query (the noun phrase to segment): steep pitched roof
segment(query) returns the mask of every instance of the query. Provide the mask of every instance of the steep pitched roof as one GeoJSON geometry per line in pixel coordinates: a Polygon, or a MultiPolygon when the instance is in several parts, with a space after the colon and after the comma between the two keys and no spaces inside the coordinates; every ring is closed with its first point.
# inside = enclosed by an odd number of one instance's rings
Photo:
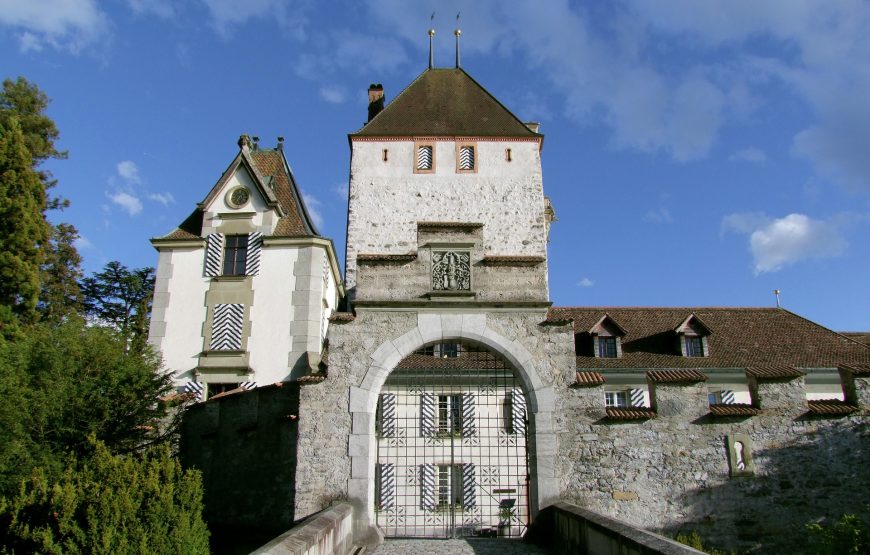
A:
{"type": "Polygon", "coordinates": [[[789,366],[801,368],[829,368],[851,363],[870,363],[870,348],[786,310],[774,308],[705,308],[697,307],[675,308],[583,307],[552,307],[547,320],[572,320],[578,339],[577,369],[622,368],[735,368],[789,366]],[[579,347],[588,331],[605,313],[616,319],[627,333],[622,340],[623,357],[619,358],[596,358],[591,351],[587,354],[579,347]],[[711,331],[709,357],[684,357],[680,355],[674,325],[691,315],[695,314],[711,331]]]}
{"type": "Polygon", "coordinates": [[[528,127],[463,70],[459,68],[427,69],[366,125],[350,137],[387,136],[488,136],[511,137],[541,137],[532,131],[528,127]]]}
{"type": "Polygon", "coordinates": [[[161,238],[182,240],[201,238],[203,207],[210,203],[240,167],[244,167],[251,176],[258,190],[270,206],[277,208],[280,215],[278,223],[272,236],[319,236],[305,205],[291,170],[281,149],[259,149],[251,150],[244,145],[217,182],[190,216],[172,232],[161,238]]]}

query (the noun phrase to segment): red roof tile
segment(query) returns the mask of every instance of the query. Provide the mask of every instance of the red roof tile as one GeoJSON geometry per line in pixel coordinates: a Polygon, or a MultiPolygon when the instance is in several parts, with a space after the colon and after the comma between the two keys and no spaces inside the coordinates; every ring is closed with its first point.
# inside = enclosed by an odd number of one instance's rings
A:
{"type": "Polygon", "coordinates": [[[672,369],[670,370],[659,370],[646,372],[647,377],[651,382],[658,383],[695,383],[708,380],[707,376],[697,370],[689,369],[672,369]]]}
{"type": "Polygon", "coordinates": [[[849,371],[855,376],[866,376],[870,375],[870,363],[862,364],[854,364],[842,365],[839,367],[849,371]]]}
{"type": "Polygon", "coordinates": [[[583,371],[578,373],[577,371],[574,385],[581,386],[595,386],[603,384],[607,381],[601,373],[592,371],[583,371]]]}
{"type": "Polygon", "coordinates": [[[330,316],[329,321],[332,323],[345,323],[354,321],[356,317],[353,313],[345,312],[335,312],[330,316]]]}
{"type": "Polygon", "coordinates": [[[818,415],[846,415],[858,410],[858,407],[837,399],[831,399],[829,400],[814,400],[808,401],[809,412],[818,415]]]}
{"type": "Polygon", "coordinates": [[[748,367],[745,369],[746,373],[758,379],[787,379],[799,377],[804,375],[804,373],[791,366],[776,365],[774,366],[766,366],[748,367]]]}
{"type": "Polygon", "coordinates": [[[738,404],[710,404],[709,407],[711,415],[716,416],[728,417],[733,416],[753,416],[760,413],[760,409],[756,408],[749,404],[738,404]]]}
{"type": "Polygon", "coordinates": [[[607,407],[606,410],[607,418],[611,420],[639,420],[655,418],[656,414],[654,410],[647,408],[633,408],[607,407]]]}

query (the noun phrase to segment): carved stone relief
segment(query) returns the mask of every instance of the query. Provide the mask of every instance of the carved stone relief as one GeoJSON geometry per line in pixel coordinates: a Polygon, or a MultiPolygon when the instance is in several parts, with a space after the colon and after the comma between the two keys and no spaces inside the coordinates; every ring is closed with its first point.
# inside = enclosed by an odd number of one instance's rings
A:
{"type": "Polygon", "coordinates": [[[466,251],[454,251],[432,251],[432,289],[438,291],[471,291],[470,253],[466,251]]]}

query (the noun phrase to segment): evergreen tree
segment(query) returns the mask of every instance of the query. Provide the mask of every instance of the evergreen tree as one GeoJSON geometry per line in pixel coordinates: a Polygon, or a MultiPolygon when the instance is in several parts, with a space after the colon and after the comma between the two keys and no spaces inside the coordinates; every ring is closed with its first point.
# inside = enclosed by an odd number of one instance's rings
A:
{"type": "Polygon", "coordinates": [[[83,309],[79,282],[82,278],[81,257],[75,247],[75,241],[80,237],[74,226],[64,223],[53,227],[49,243],[46,249],[41,276],[41,291],[38,307],[43,321],[56,323],[73,314],[83,309]]]}
{"type": "Polygon", "coordinates": [[[149,318],[154,285],[154,268],[147,267],[130,270],[118,261],[111,261],[102,270],[81,281],[81,288],[84,307],[87,314],[98,322],[112,327],[118,331],[129,341],[134,343],[138,340],[144,341],[147,337],[147,325],[149,318]]]}
{"type": "Polygon", "coordinates": [[[46,199],[45,187],[38,174],[34,171],[32,157],[26,148],[26,142],[17,118],[9,117],[0,126],[0,335],[12,337],[21,323],[30,323],[36,319],[36,309],[40,286],[40,271],[44,258],[42,247],[48,242],[50,227],[45,219],[46,199]]]}

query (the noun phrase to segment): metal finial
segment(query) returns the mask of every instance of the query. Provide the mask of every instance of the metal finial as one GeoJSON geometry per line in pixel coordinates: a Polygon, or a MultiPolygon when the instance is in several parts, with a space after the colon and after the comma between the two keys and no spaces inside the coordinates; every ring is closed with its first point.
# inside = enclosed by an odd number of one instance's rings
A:
{"type": "Polygon", "coordinates": [[[776,299],[776,304],[777,308],[781,308],[780,297],[781,292],[779,289],[775,289],[774,292],[776,299]]]}
{"type": "MultiPolygon", "coordinates": [[[[429,66],[428,64],[429,69],[432,69],[434,65],[433,46],[433,38],[435,34],[435,30],[431,28],[428,30],[429,40],[429,66]]],[[[434,17],[434,12],[433,15],[434,17]]]]}
{"type": "Polygon", "coordinates": [[[460,46],[459,42],[461,31],[458,27],[454,32],[456,39],[456,44],[455,67],[460,69],[460,46]]]}

